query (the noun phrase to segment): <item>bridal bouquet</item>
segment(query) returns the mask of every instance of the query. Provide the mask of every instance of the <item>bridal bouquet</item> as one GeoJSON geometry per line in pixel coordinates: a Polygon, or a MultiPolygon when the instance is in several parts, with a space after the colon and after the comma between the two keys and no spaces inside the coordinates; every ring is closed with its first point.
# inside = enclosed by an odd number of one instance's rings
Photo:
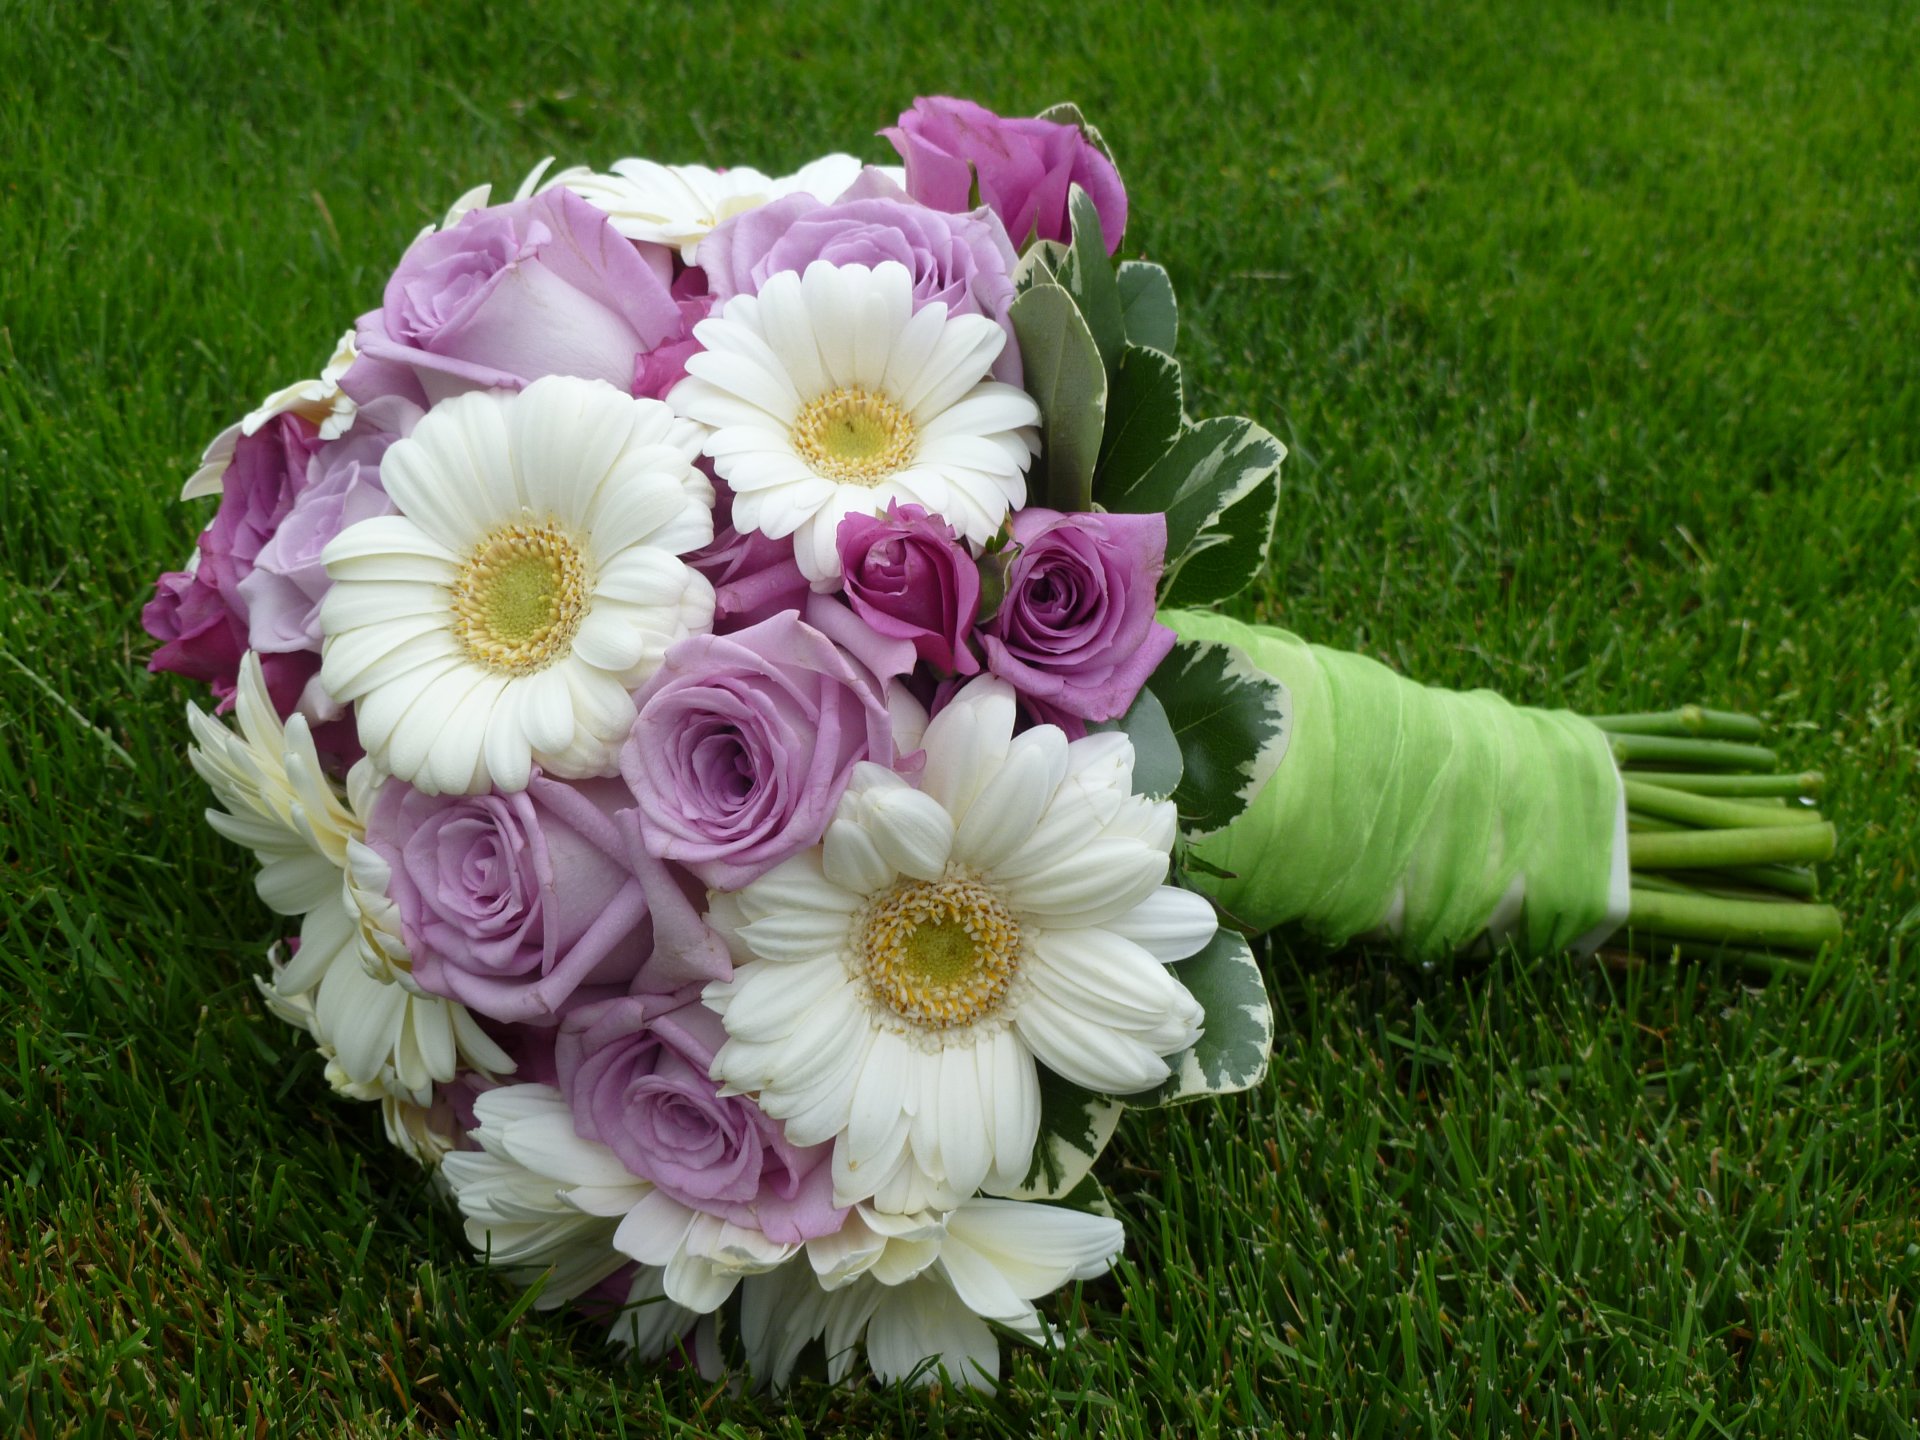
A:
{"type": "Polygon", "coordinates": [[[296,931],[270,950],[265,1003],[313,1038],[335,1091],[381,1105],[387,1134],[457,1203],[474,1246],[545,1306],[589,1306],[629,1348],[782,1384],[817,1340],[827,1374],[992,1382],[1000,1332],[1039,1343],[1053,1335],[1035,1302],[1116,1262],[1124,1236],[1091,1171],[1121,1111],[1243,1089],[1264,1071],[1272,1019],[1249,937],[1288,923],[1334,942],[1373,935],[1419,960],[1508,939],[1531,951],[1594,948],[1620,929],[1762,953],[1818,947],[1838,920],[1806,897],[1833,836],[1738,718],[1694,710],[1592,721],[1414,685],[1369,662],[1209,613],[1260,571],[1274,526],[1284,446],[1252,421],[1186,416],[1167,272],[1122,253],[1128,198],[1101,138],[1070,105],[1024,120],[932,98],[886,129],[902,169],[831,155],[787,177],[642,161],[532,175],[509,202],[475,190],[414,241],[318,378],[277,392],[213,442],[185,494],[220,498],[185,570],[164,575],[144,616],[157,668],[211,684],[217,715],[189,705],[193,763],[218,800],[209,822],[257,856],[260,897],[296,931]]]}

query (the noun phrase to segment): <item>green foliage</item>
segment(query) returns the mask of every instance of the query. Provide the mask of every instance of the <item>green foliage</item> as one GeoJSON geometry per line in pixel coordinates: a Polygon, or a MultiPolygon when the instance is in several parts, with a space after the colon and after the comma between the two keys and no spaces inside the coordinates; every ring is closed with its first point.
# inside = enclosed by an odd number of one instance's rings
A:
{"type": "Polygon", "coordinates": [[[1016,1198],[1051,1200],[1066,1196],[1089,1179],[1094,1165],[1108,1144],[1123,1110],[1119,1102],[1087,1091],[1042,1067],[1039,1072],[1041,1100],[1041,1125],[1032,1168],[1019,1188],[1010,1193],[1016,1198]]]}
{"type": "Polygon", "coordinates": [[[1179,785],[1183,770],[1183,758],[1179,741],[1174,734],[1165,710],[1151,688],[1143,688],[1125,714],[1116,720],[1089,724],[1089,731],[1121,730],[1128,736],[1134,751],[1132,782],[1133,793],[1158,800],[1171,797],[1179,785]]]}
{"type": "Polygon", "coordinates": [[[992,6],[492,5],[279,7],[18,0],[0,40],[0,800],[0,1434],[31,1436],[895,1436],[1914,1435],[1920,1144],[1919,773],[1920,293],[1913,276],[1920,33],[1900,6],[1547,4],[1150,7],[1092,0],[1019,25],[992,6]],[[1125,1264],[1046,1307],[1071,1344],[1013,1351],[1000,1397],[802,1388],[776,1401],[619,1364],[589,1323],[530,1312],[472,1260],[456,1222],[250,989],[275,923],[247,890],[243,859],[199,820],[205,790],[183,764],[185,683],[146,675],[135,620],[155,568],[182,560],[209,509],[172,500],[204,442],[272,387],[314,372],[415,232],[479,179],[510,187],[543,154],[603,162],[631,153],[785,170],[832,146],[891,161],[872,133],[917,93],[969,94],[1008,114],[1072,94],[1120,151],[1133,203],[1128,245],[1172,272],[1192,412],[1256,416],[1293,448],[1272,561],[1240,608],[1425,678],[1598,713],[1710,700],[1786,725],[1792,764],[1826,771],[1844,848],[1826,881],[1850,928],[1816,982],[1748,989],[1734,970],[1512,961],[1421,975],[1363,956],[1261,947],[1278,1029],[1266,1079],[1241,1097],[1125,1116],[1098,1172],[1129,1232],[1125,1264]]]}
{"type": "Polygon", "coordinates": [[[1010,318],[1021,349],[1024,384],[1040,408],[1042,452],[1028,478],[1035,503],[1066,512],[1091,509],[1094,468],[1100,446],[1108,382],[1095,339],[1069,293],[1060,284],[1036,280],[1011,303],[1010,318]]]}
{"type": "Polygon", "coordinates": [[[1169,1060],[1173,1077],[1147,1101],[1129,1103],[1176,1103],[1243,1091],[1258,1083],[1266,1072],[1274,1031],[1274,1019],[1265,984],[1246,937],[1223,927],[1203,951],[1177,964],[1176,974],[1207,1012],[1204,1035],[1192,1048],[1169,1060]]]}
{"type": "Polygon", "coordinates": [[[1289,723],[1284,688],[1250,664],[1234,648],[1206,641],[1178,641],[1148,682],[1182,754],[1181,776],[1172,796],[1180,813],[1182,833],[1197,839],[1220,829],[1240,814],[1269,779],[1284,752],[1289,723]]]}

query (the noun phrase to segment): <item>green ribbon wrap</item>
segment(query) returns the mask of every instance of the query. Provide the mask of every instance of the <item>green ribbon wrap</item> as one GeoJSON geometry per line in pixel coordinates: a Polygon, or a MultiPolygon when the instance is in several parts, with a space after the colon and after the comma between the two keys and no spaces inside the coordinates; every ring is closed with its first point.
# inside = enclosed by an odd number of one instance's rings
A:
{"type": "Polygon", "coordinates": [[[1361,937],[1387,938],[1409,959],[1431,964],[1485,939],[1537,955],[1593,949],[1624,922],[1629,894],[1622,784],[1604,735],[1572,712],[1520,708],[1488,690],[1461,692],[1421,686],[1364,657],[1313,645],[1275,627],[1249,625],[1211,612],[1170,611],[1159,617],[1184,639],[1227,644],[1286,688],[1289,732],[1279,766],[1239,818],[1194,844],[1194,854],[1232,879],[1193,872],[1193,881],[1250,930],[1296,925],[1332,946],[1361,937]]]}

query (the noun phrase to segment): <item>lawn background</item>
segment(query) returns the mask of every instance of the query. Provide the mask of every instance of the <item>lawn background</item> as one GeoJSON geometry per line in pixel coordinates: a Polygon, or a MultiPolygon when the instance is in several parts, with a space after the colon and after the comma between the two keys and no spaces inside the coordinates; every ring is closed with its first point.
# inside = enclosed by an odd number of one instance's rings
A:
{"type": "Polygon", "coordinates": [[[1920,26],[1909,4],[1484,3],[1210,7],[1086,0],[1070,5],[368,5],[0,3],[0,1247],[0,1432],[9,1435],[1080,1434],[1914,1435],[1920,1331],[1916,643],[1920,638],[1920,26]],[[786,1404],[735,1399],[690,1377],[621,1370],[587,1325],[517,1313],[365,1109],[332,1100],[299,1039],[264,1014],[248,980],[275,926],[247,888],[248,863],[197,820],[205,796],[183,760],[182,682],[147,675],[136,615],[155,571],[179,563],[208,510],[172,499],[206,439],[272,387],[313,373],[416,231],[476,180],[512,185],[542,155],[602,163],[628,153],[784,170],[831,147],[891,158],[872,133],[916,94],[950,92],[1017,114],[1071,97],[1106,131],[1133,197],[1128,249],[1166,264],[1184,301],[1182,351],[1195,410],[1260,417],[1291,445],[1273,571],[1244,608],[1433,681],[1615,710],[1703,699],[1762,712],[1782,728],[1788,763],[1825,770],[1845,849],[1831,876],[1850,936],[1815,981],[1750,989],[1735,970],[1513,961],[1424,976],[1370,957],[1278,948],[1273,1072],[1252,1095],[1126,1123],[1103,1169],[1130,1232],[1128,1263],[1054,1312],[1087,1333],[1060,1354],[1019,1351],[998,1399],[801,1389],[786,1404]]]}

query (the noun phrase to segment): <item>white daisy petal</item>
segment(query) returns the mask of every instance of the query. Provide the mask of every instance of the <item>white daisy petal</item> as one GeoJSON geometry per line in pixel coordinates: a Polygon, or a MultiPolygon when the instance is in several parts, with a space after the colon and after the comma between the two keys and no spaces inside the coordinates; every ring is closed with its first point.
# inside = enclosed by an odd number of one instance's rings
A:
{"type": "Polygon", "coordinates": [[[631,692],[646,680],[674,640],[711,626],[712,585],[676,557],[711,540],[712,485],[690,463],[694,433],[658,402],[634,399],[601,382],[549,375],[517,393],[474,391],[439,403],[382,458],[382,478],[401,513],[349,525],[323,554],[333,584],[322,606],[323,683],[336,698],[353,701],[362,744],[379,766],[425,790],[462,793],[522,788],[536,763],[562,778],[606,774],[632,720],[631,692]]]}
{"type": "Polygon", "coordinates": [[[788,271],[769,276],[756,296],[737,296],[693,330],[704,349],[687,360],[688,377],[667,395],[674,410],[711,430],[705,451],[736,494],[733,523],[740,531],[795,537],[797,561],[810,580],[824,581],[839,575],[835,530],[844,514],[881,508],[896,493],[946,497],[945,479],[964,473],[970,476],[958,529],[982,543],[998,529],[1015,497],[1025,499],[1024,473],[1033,454],[1022,433],[1037,422],[1037,412],[1020,391],[986,378],[1006,338],[999,325],[981,315],[950,316],[940,301],[913,310],[912,277],[899,262],[838,267],[816,260],[801,275],[788,271]],[[891,483],[911,472],[923,478],[910,490],[891,483]]]}
{"type": "Polygon", "coordinates": [[[856,765],[821,843],[712,905],[710,920],[725,929],[741,961],[733,980],[704,991],[729,1034],[711,1069],[728,1093],[751,1093],[797,1144],[833,1143],[834,1200],[890,1214],[957,1205],[984,1184],[1011,1190],[1029,1174],[1040,1122],[1039,1066],[1096,1091],[1131,1094],[1165,1080],[1169,1057],[1192,1044],[1206,1018],[1164,959],[1195,944],[1200,912],[1178,892],[1160,892],[1172,836],[1154,848],[1155,808],[1123,792],[1133,761],[1126,737],[1103,735],[1070,744],[1056,727],[1034,727],[1015,740],[1012,691],[989,676],[969,683],[925,729],[919,784],[876,764],[856,765]]]}

